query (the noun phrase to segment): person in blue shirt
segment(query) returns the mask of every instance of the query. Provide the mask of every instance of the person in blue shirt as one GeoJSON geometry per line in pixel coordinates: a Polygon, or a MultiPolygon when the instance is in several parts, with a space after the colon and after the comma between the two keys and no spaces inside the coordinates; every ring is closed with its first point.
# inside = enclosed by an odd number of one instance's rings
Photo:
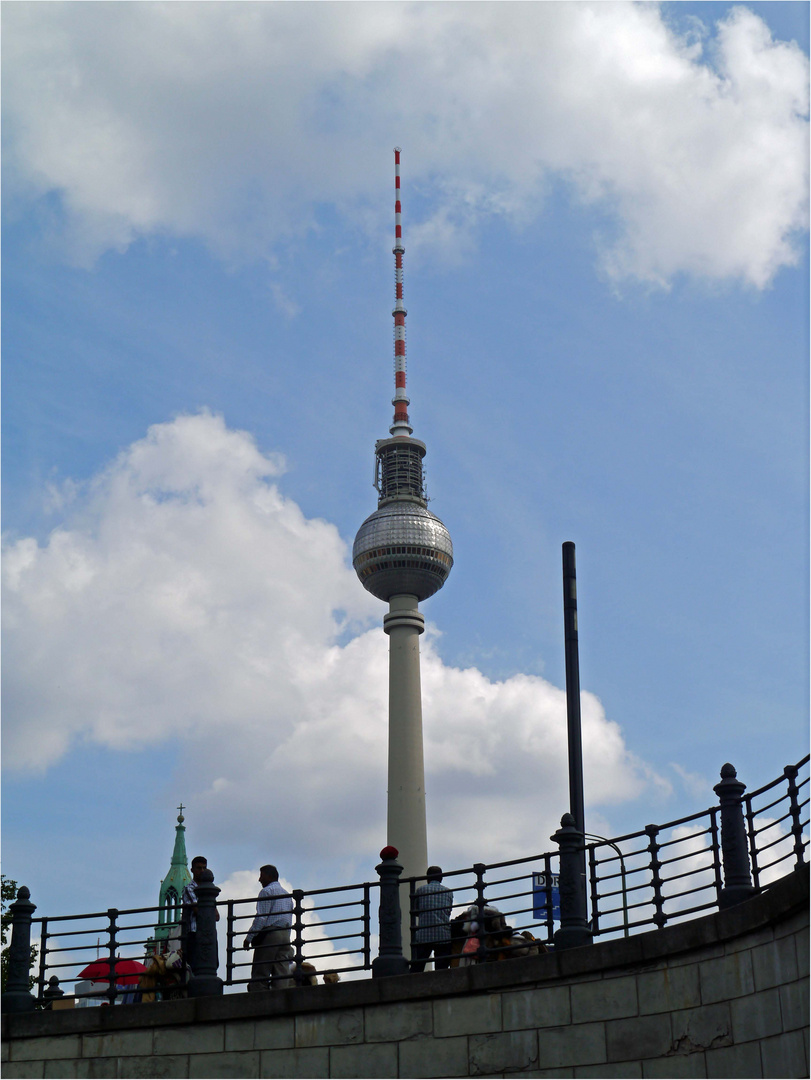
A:
{"type": "Polygon", "coordinates": [[[413,934],[411,972],[422,972],[433,951],[435,970],[450,968],[451,936],[450,919],[453,902],[453,892],[441,884],[443,875],[440,867],[434,865],[427,868],[427,881],[415,891],[413,916],[418,924],[413,934]]]}

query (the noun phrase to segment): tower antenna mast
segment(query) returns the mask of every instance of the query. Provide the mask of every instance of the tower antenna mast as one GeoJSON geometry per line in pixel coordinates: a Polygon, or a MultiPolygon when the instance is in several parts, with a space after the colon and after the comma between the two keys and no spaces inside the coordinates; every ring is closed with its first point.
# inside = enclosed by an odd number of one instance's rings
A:
{"type": "Polygon", "coordinates": [[[394,422],[389,432],[394,436],[410,436],[413,430],[409,424],[408,407],[410,401],[406,392],[406,340],[405,319],[407,314],[403,299],[403,256],[405,251],[402,240],[402,221],[400,175],[400,148],[395,146],[395,244],[393,251],[395,258],[395,306],[393,311],[394,323],[394,345],[395,395],[392,402],[394,406],[394,422]]]}

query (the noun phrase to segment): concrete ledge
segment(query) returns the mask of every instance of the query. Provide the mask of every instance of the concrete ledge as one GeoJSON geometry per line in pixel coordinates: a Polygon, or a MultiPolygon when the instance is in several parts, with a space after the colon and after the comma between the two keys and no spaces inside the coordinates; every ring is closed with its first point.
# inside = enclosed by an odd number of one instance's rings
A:
{"type": "Polygon", "coordinates": [[[580,976],[598,977],[632,967],[656,968],[656,963],[705,948],[719,947],[722,956],[724,943],[808,910],[809,874],[807,866],[782,879],[757,896],[730,909],[659,930],[568,951],[437,972],[347,982],[332,986],[305,987],[251,994],[245,993],[168,1002],[11,1015],[3,1016],[2,1037],[4,1041],[36,1037],[122,1032],[142,1028],[175,1028],[194,1023],[220,1023],[231,1020],[297,1016],[313,1012],[356,1009],[363,1006],[454,997],[460,995],[479,995],[580,976]]]}

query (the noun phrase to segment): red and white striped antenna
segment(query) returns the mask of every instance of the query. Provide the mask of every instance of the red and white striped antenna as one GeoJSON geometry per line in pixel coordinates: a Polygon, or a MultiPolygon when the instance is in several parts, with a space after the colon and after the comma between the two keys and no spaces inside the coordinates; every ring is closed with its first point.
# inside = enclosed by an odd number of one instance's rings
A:
{"type": "Polygon", "coordinates": [[[409,424],[408,407],[410,401],[406,392],[406,342],[405,319],[407,313],[403,303],[403,255],[400,190],[400,148],[395,146],[395,246],[392,250],[395,257],[395,306],[393,311],[394,323],[394,347],[395,393],[392,403],[394,407],[394,422],[390,430],[392,436],[410,436],[413,430],[409,424]]]}

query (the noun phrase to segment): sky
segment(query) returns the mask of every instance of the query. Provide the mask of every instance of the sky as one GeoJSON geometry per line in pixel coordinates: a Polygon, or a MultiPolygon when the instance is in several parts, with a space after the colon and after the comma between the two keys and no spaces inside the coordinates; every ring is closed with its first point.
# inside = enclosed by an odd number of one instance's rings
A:
{"type": "Polygon", "coordinates": [[[371,879],[385,837],[387,653],[382,604],[364,592],[350,565],[353,536],[374,507],[373,446],[392,424],[393,152],[401,146],[410,419],[424,443],[430,507],[451,530],[456,562],[444,590],[426,602],[422,662],[429,858],[449,869],[543,852],[568,806],[561,543],[576,542],[587,828],[608,837],[705,809],[726,760],[752,790],[808,750],[808,6],[803,3],[76,3],[22,3],[3,5],[3,872],[28,886],[43,916],[155,903],[171,855],[177,804],[184,802],[189,854],[206,854],[217,881],[248,886],[261,863],[276,862],[285,880],[304,889],[371,879]]]}

